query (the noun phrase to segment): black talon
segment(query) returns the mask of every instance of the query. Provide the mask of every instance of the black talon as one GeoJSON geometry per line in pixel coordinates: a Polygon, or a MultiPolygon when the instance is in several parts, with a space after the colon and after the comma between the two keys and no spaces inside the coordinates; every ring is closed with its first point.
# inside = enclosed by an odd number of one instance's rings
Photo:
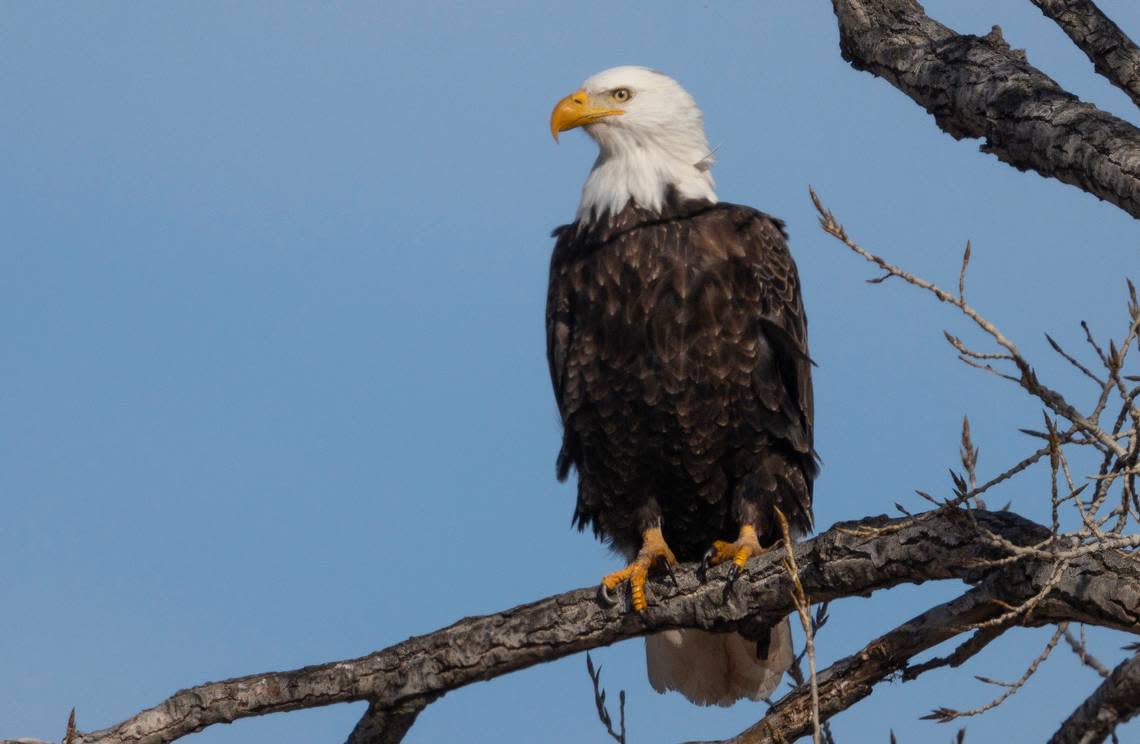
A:
{"type": "Polygon", "coordinates": [[[734,583],[743,573],[740,567],[735,562],[731,563],[728,571],[727,582],[730,585],[734,583]]]}
{"type": "Polygon", "coordinates": [[[666,568],[669,576],[675,589],[679,589],[679,584],[673,567],[670,563],[666,562],[666,568]]]}
{"type": "Polygon", "coordinates": [[[731,563],[725,583],[722,597],[723,601],[727,602],[734,586],[735,582],[743,573],[742,569],[735,563],[731,563]]]}
{"type": "Polygon", "coordinates": [[[598,602],[607,607],[614,607],[617,603],[617,597],[610,594],[610,591],[604,582],[599,584],[597,594],[598,602]]]}
{"type": "Polygon", "coordinates": [[[707,572],[712,566],[711,560],[715,556],[716,552],[715,548],[710,548],[704,555],[698,569],[698,574],[699,580],[703,583],[705,583],[707,579],[707,572]]]}

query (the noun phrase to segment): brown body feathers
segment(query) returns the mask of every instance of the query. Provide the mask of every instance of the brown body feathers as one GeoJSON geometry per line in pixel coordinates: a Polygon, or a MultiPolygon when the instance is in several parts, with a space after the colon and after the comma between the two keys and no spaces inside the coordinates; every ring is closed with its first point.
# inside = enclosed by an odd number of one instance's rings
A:
{"type": "Polygon", "coordinates": [[[625,554],[637,551],[645,528],[658,523],[680,560],[698,560],[714,539],[735,540],[741,523],[754,523],[764,546],[779,538],[771,507],[778,506],[801,533],[811,529],[812,481],[818,469],[813,446],[813,408],[806,322],[797,274],[780,221],[745,206],[701,201],[679,202],[674,197],[662,212],[650,212],[633,205],[590,224],[559,227],[552,259],[546,321],[550,370],[564,430],[557,475],[564,479],[572,465],[579,475],[575,524],[592,529],[625,554]]]}

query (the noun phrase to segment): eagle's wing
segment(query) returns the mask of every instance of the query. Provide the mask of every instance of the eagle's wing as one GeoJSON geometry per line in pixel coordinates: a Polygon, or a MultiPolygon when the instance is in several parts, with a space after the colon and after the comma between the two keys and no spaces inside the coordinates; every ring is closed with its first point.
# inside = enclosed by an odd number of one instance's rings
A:
{"type": "Polygon", "coordinates": [[[564,257],[568,242],[568,226],[555,230],[553,235],[557,240],[551,262],[546,312],[547,357],[551,379],[564,430],[563,442],[557,461],[557,475],[560,481],[567,477],[572,461],[576,443],[572,428],[566,425],[567,407],[565,399],[566,365],[573,334],[573,316],[569,280],[565,273],[564,257]]]}
{"type": "Polygon", "coordinates": [[[808,349],[807,322],[797,269],[788,249],[783,223],[762,213],[753,212],[746,231],[748,243],[747,254],[757,278],[760,295],[756,311],[761,341],[767,345],[772,357],[770,363],[758,364],[752,376],[753,390],[771,414],[769,433],[785,441],[795,452],[795,460],[803,475],[804,492],[797,494],[798,513],[787,515],[802,529],[810,529],[811,515],[812,481],[818,469],[813,443],[814,413],[811,374],[812,363],[808,349]]]}
{"type": "Polygon", "coordinates": [[[810,449],[812,440],[813,416],[813,398],[811,380],[811,361],[808,350],[807,321],[797,269],[788,249],[782,221],[760,214],[752,223],[752,238],[763,247],[758,252],[755,268],[761,281],[763,301],[760,318],[763,329],[777,350],[781,381],[790,398],[804,442],[796,442],[797,449],[810,449]]]}

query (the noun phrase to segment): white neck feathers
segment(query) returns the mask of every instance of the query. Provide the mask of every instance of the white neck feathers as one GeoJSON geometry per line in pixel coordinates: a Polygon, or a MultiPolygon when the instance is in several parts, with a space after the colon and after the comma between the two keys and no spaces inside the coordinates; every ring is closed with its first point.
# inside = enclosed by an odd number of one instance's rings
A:
{"type": "Polygon", "coordinates": [[[682,199],[701,199],[716,203],[715,184],[710,171],[712,158],[709,152],[688,151],[678,155],[650,142],[635,146],[608,151],[604,146],[584,185],[576,219],[590,223],[606,214],[615,215],[631,202],[652,211],[661,211],[670,186],[682,199]]]}

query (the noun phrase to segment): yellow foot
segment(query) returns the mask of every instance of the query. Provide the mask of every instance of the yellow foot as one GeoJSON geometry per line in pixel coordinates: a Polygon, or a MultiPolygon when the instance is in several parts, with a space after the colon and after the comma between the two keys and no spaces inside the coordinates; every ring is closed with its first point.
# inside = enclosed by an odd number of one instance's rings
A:
{"type": "Polygon", "coordinates": [[[660,528],[655,527],[644,531],[642,546],[635,560],[625,568],[605,576],[599,587],[599,598],[606,604],[611,606],[617,602],[613,592],[620,584],[629,581],[633,609],[639,613],[648,608],[645,592],[645,587],[649,570],[659,563],[666,567],[676,587],[676,579],[673,575],[673,567],[677,565],[677,560],[665,541],[660,528]]]}
{"type": "Polygon", "coordinates": [[[749,557],[761,555],[767,551],[760,546],[754,527],[750,523],[741,527],[738,539],[733,543],[717,540],[705,555],[702,564],[702,570],[727,562],[731,561],[732,565],[729,570],[728,581],[730,586],[743,572],[749,557]]]}

